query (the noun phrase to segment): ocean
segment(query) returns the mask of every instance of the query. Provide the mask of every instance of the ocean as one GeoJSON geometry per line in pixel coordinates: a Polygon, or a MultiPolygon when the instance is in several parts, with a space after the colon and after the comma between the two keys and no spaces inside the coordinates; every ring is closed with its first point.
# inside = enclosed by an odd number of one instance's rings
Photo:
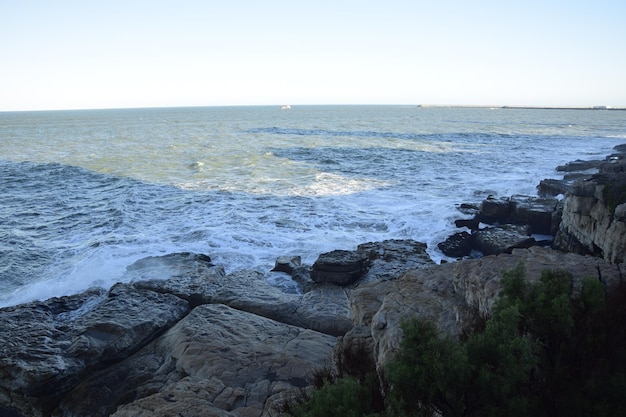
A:
{"type": "Polygon", "coordinates": [[[436,245],[456,230],[453,221],[464,216],[456,209],[461,202],[478,203],[488,196],[536,195],[536,186],[543,178],[563,178],[554,168],[576,159],[602,159],[626,139],[626,111],[396,106],[294,106],[288,110],[270,106],[20,112],[0,112],[0,307],[79,292],[94,286],[106,288],[129,279],[125,267],[142,258],[177,252],[204,253],[228,272],[250,268],[267,274],[268,280],[282,287],[292,285],[288,277],[269,273],[279,255],[300,255],[304,263],[312,264],[319,254],[336,249],[354,250],[361,243],[391,239],[412,239],[426,243],[431,257],[438,263],[445,258],[436,245]]]}

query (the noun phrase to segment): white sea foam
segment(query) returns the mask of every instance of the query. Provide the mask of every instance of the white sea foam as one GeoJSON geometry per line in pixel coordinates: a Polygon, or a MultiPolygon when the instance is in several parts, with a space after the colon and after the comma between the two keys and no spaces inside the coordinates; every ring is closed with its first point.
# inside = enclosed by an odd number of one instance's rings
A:
{"type": "MultiPolygon", "coordinates": [[[[614,146],[623,142],[626,112],[586,112],[534,110],[443,109],[368,107],[295,107],[289,112],[277,112],[275,108],[206,108],[0,114],[0,191],[4,197],[0,210],[0,306],[78,292],[96,285],[105,288],[127,279],[126,267],[141,258],[183,251],[205,253],[229,272],[242,269],[269,271],[279,255],[300,255],[305,263],[312,263],[320,253],[336,249],[353,249],[362,242],[409,238],[428,243],[428,252],[436,262],[444,258],[435,245],[455,231],[453,221],[462,216],[455,205],[465,202],[477,203],[489,195],[535,194],[540,179],[561,177],[553,168],[572,160],[604,158],[614,146]]],[[[285,287],[284,276],[272,276],[272,282],[285,287]]]]}

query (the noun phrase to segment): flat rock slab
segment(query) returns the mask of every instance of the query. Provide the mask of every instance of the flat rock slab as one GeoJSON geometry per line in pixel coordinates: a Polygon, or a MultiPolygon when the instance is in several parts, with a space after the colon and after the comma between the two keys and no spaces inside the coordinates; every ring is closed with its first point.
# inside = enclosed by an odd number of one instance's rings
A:
{"type": "Polygon", "coordinates": [[[330,362],[336,338],[325,334],[281,323],[223,305],[200,305],[163,335],[132,358],[102,371],[76,388],[63,405],[63,409],[74,410],[74,415],[105,415],[111,411],[113,416],[155,417],[174,416],[255,416],[268,415],[272,398],[308,385],[312,371],[330,362]],[[109,410],[110,404],[115,404],[116,408],[109,410]]]}
{"type": "Polygon", "coordinates": [[[480,230],[473,234],[473,242],[474,248],[480,251],[485,255],[490,255],[504,253],[509,253],[515,248],[526,248],[532,246],[536,243],[534,238],[528,236],[527,230],[527,226],[506,225],[498,227],[491,227],[480,230]]]}

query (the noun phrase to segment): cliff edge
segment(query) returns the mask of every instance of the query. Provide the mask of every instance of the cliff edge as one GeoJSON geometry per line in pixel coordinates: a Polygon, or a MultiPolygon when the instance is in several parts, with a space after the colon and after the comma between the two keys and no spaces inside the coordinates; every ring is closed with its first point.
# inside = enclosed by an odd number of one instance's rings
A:
{"type": "Polygon", "coordinates": [[[589,179],[576,182],[564,198],[562,217],[558,231],[555,237],[554,248],[579,254],[599,256],[612,263],[619,264],[626,262],[626,145],[621,145],[615,148],[616,152],[608,157],[606,161],[599,166],[599,173],[592,175],[589,179]]]}

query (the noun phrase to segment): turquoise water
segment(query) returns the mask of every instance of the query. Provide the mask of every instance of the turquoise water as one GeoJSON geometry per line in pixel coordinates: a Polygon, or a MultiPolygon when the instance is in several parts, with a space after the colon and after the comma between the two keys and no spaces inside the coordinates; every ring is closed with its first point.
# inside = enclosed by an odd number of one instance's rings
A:
{"type": "Polygon", "coordinates": [[[575,159],[604,158],[615,145],[626,142],[626,111],[604,111],[463,108],[423,108],[404,106],[295,106],[286,112],[276,107],[231,107],[0,113],[0,295],[0,306],[80,291],[93,285],[107,287],[125,278],[125,267],[140,258],[180,251],[204,252],[228,271],[248,268],[268,272],[279,255],[298,255],[311,264],[320,253],[335,249],[353,249],[360,243],[396,238],[411,238],[427,243],[433,260],[442,258],[435,245],[454,231],[453,220],[460,216],[455,206],[463,202],[478,202],[488,195],[535,194],[538,182],[544,178],[560,178],[554,167],[575,159]]]}

